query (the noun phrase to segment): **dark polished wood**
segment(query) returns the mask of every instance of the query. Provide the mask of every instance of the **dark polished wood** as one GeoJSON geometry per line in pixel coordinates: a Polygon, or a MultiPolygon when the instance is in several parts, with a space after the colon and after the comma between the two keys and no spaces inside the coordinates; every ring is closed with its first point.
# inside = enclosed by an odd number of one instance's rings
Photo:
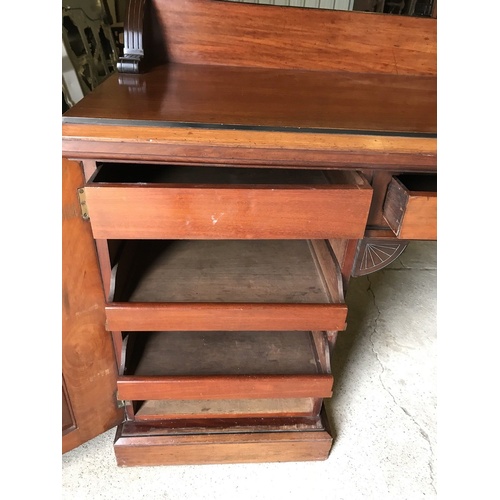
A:
{"type": "Polygon", "coordinates": [[[436,134],[436,76],[423,76],[252,68],[239,68],[220,66],[202,66],[170,63],[156,68],[131,80],[117,74],[112,75],[84,100],[78,103],[65,113],[64,122],[91,122],[105,124],[109,121],[136,122],[161,126],[198,124],[208,127],[248,127],[255,130],[265,127],[276,130],[347,131],[362,133],[388,132],[401,136],[436,134]]]}
{"type": "Polygon", "coordinates": [[[67,154],[90,158],[159,161],[224,164],[332,167],[339,166],[378,168],[396,164],[428,170],[436,167],[436,77],[382,75],[276,70],[249,68],[204,67],[170,64],[155,69],[144,75],[137,75],[132,82],[119,75],[113,75],[94,92],[67,112],[63,124],[63,149],[67,154]]]}

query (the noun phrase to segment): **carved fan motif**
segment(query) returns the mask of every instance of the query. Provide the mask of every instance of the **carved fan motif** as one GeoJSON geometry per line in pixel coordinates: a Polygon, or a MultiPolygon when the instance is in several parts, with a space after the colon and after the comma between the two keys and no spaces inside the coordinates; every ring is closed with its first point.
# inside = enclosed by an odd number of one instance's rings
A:
{"type": "Polygon", "coordinates": [[[396,241],[380,239],[367,239],[360,240],[355,263],[353,269],[352,276],[361,276],[372,273],[385,267],[399,257],[408,245],[408,241],[396,241]]]}

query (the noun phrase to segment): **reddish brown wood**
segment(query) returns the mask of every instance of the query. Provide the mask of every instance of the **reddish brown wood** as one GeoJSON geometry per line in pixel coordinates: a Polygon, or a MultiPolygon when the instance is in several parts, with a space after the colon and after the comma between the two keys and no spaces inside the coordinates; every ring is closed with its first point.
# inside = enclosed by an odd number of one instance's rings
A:
{"type": "Polygon", "coordinates": [[[387,188],[392,179],[393,175],[397,174],[397,172],[393,172],[386,170],[384,171],[374,171],[362,172],[366,175],[370,177],[370,184],[373,190],[372,201],[368,217],[367,224],[370,228],[377,229],[390,229],[386,221],[383,216],[383,206],[387,191],[387,188]]]}
{"type": "Polygon", "coordinates": [[[242,165],[317,168],[333,167],[348,169],[370,168],[377,169],[397,168],[406,171],[436,171],[437,151],[436,139],[414,137],[366,136],[354,134],[333,134],[289,132],[270,132],[246,130],[221,130],[135,126],[63,124],[63,154],[70,158],[89,158],[118,161],[161,162],[187,164],[242,165]]]}
{"type": "Polygon", "coordinates": [[[331,239],[330,238],[329,243],[335,255],[340,267],[344,294],[347,289],[353,268],[356,256],[358,243],[359,240],[331,239]]]}
{"type": "MultiPolygon", "coordinates": [[[[436,172],[436,20],[216,2],[211,0],[152,0],[151,9],[141,10],[141,1],[131,0],[132,15],[126,21],[126,64],[136,71],[143,51],[152,64],[168,63],[143,75],[115,74],[65,114],[63,126],[63,156],[83,161],[87,180],[101,161],[212,166],[269,167],[352,171],[362,169],[387,178],[387,172],[436,172]]],[[[261,396],[265,398],[313,397],[316,414],[323,398],[331,395],[332,376],[326,372],[271,374],[263,371],[251,376],[165,374],[124,376],[116,383],[116,365],[104,324],[104,301],[90,225],[100,232],[98,217],[103,217],[103,231],[97,244],[106,294],[121,290],[115,264],[123,264],[120,238],[258,238],[294,238],[329,239],[339,263],[345,287],[352,269],[357,241],[371,233],[393,235],[380,220],[380,205],[386,194],[381,182],[369,217],[373,225],[365,229],[370,199],[362,198],[372,191],[360,185],[328,206],[333,189],[299,187],[299,202],[294,198],[297,187],[275,190],[272,199],[264,189],[253,186],[217,188],[175,186],[174,207],[164,186],[110,186],[90,223],[78,219],[78,205],[74,193],[82,179],[80,164],[69,162],[71,172],[79,172],[78,180],[63,183],[73,229],[64,226],[65,322],[63,336],[63,374],[68,383],[68,398],[78,429],[67,434],[62,450],[75,446],[118,422],[114,391],[120,385],[120,397],[215,398],[261,396]],[[239,213],[225,229],[216,214],[229,207],[239,213]],[[201,230],[179,229],[186,220],[202,224],[201,230]],[[100,403],[104,394],[113,409],[114,419],[100,403]],[[202,211],[193,205],[200,201],[211,220],[202,222],[202,211]],[[131,193],[136,197],[126,207],[119,197],[131,193]],[[154,228],[152,217],[163,229],[154,228]],[[114,232],[121,224],[126,232],[114,232]]],[[[143,465],[314,460],[327,458],[333,440],[324,421],[299,422],[294,412],[268,423],[252,418],[201,419],[186,423],[181,419],[148,421],[141,427],[131,421],[120,427],[115,448],[118,465],[143,465]]],[[[323,330],[331,340],[345,325],[347,308],[342,302],[337,265],[325,264],[325,247],[314,243],[316,261],[332,303],[257,303],[250,301],[221,303],[167,300],[128,302],[126,297],[106,306],[106,328],[113,332],[119,357],[130,340],[121,341],[122,333],[171,330],[232,331],[313,330],[315,351],[311,359],[323,366],[329,361],[323,330]]],[[[126,402],[127,418],[135,418],[131,402],[126,402]]]]}
{"type": "Polygon", "coordinates": [[[394,233],[401,239],[437,240],[437,192],[430,187],[414,188],[405,184],[404,176],[400,178],[394,177],[388,188],[383,210],[384,216],[394,233]]]}
{"type": "Polygon", "coordinates": [[[232,432],[241,433],[279,431],[302,431],[306,430],[315,431],[323,430],[329,426],[325,416],[324,408],[319,413],[304,417],[276,417],[256,418],[252,417],[244,418],[227,416],[226,418],[206,418],[196,419],[192,418],[182,419],[166,419],[156,422],[153,427],[147,422],[126,421],[118,431],[122,437],[133,437],[139,435],[152,439],[157,436],[174,435],[196,435],[202,432],[214,434],[224,434],[232,432]]]}
{"type": "Polygon", "coordinates": [[[341,271],[335,255],[327,240],[312,240],[311,245],[316,264],[330,296],[330,300],[335,303],[339,303],[344,302],[343,284],[341,271]]]}
{"type": "Polygon", "coordinates": [[[271,330],[344,330],[346,326],[347,306],[343,304],[297,304],[205,303],[158,303],[146,304],[112,303],[106,307],[106,328],[111,331],[155,331],[164,329],[175,330],[204,330],[208,331],[225,330],[236,331],[271,330]]]}
{"type": "Polygon", "coordinates": [[[169,2],[151,1],[152,9],[159,21],[157,38],[164,40],[168,54],[146,53],[153,61],[167,61],[194,64],[212,64],[236,66],[253,66],[279,68],[301,68],[311,70],[334,70],[404,74],[436,74],[436,20],[401,16],[396,22],[389,16],[375,16],[368,13],[253,5],[240,3],[205,0],[170,0],[169,2]]]}
{"type": "Polygon", "coordinates": [[[131,376],[118,378],[118,398],[126,400],[169,399],[210,399],[271,398],[331,397],[333,380],[330,374],[312,374],[310,375],[252,375],[230,376],[221,375],[201,376],[185,376],[143,377],[131,376]]]}
{"type": "Polygon", "coordinates": [[[63,435],[77,428],[75,420],[67,392],[64,381],[64,377],[63,376],[62,385],[62,431],[63,435]]]}
{"type": "Polygon", "coordinates": [[[116,74],[107,79],[86,98],[67,111],[64,116],[64,122],[81,122],[84,117],[106,125],[106,120],[141,120],[155,124],[175,125],[202,124],[209,127],[249,127],[256,130],[266,126],[273,130],[288,129],[292,132],[298,129],[328,132],[340,131],[394,133],[404,136],[413,133],[436,134],[436,78],[432,76],[408,76],[336,72],[184,65],[170,63],[135,77],[133,84],[116,74]]]}
{"type": "Polygon", "coordinates": [[[222,187],[208,186],[186,187],[153,185],[144,187],[94,187],[90,185],[85,190],[94,237],[98,239],[134,239],[138,238],[199,239],[317,239],[335,236],[347,238],[359,238],[363,236],[371,198],[371,189],[354,189],[350,186],[324,186],[304,187],[274,186],[222,187]]]}
{"type": "Polygon", "coordinates": [[[123,411],[118,409],[115,398],[117,371],[113,347],[109,333],[105,329],[104,298],[96,254],[89,223],[82,219],[76,190],[85,183],[80,163],[63,160],[62,171],[62,267],[63,303],[62,332],[62,370],[69,404],[77,427],[63,436],[62,441],[63,453],[76,447],[122,421],[123,411]]]}
{"type": "MultiPolygon", "coordinates": [[[[212,426],[204,428],[200,426],[197,433],[179,434],[169,431],[168,427],[154,434],[135,431],[137,425],[126,423],[118,428],[114,447],[118,466],[182,465],[216,463],[244,463],[324,460],[328,457],[333,441],[324,414],[321,421],[305,425],[282,426],[273,429],[273,426],[248,427],[236,426],[237,432],[233,430],[215,432],[212,426]]],[[[147,429],[156,430],[149,423],[147,429]]]]}

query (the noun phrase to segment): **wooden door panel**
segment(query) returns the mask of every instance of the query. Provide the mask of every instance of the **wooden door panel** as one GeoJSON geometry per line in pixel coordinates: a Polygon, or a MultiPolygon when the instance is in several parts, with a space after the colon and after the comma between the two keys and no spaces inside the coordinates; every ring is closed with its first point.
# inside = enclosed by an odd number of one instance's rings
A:
{"type": "Polygon", "coordinates": [[[117,370],[111,335],[104,328],[105,317],[104,308],[105,302],[94,243],[89,223],[82,219],[76,190],[85,184],[80,163],[63,159],[62,182],[62,276],[63,293],[62,340],[62,361],[63,383],[67,393],[63,397],[63,426],[62,449],[64,453],[93,438],[123,421],[123,410],[117,408],[116,399],[116,390],[117,370]]]}

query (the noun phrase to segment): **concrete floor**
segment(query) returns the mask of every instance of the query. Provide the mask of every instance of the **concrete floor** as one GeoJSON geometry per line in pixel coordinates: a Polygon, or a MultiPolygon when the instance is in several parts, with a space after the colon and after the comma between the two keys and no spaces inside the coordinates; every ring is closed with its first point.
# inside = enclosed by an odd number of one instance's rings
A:
{"type": "Polygon", "coordinates": [[[62,456],[62,498],[70,500],[120,499],[124,498],[218,500],[295,498],[341,500],[372,499],[376,500],[436,498],[437,468],[436,456],[437,360],[436,304],[436,242],[413,242],[393,264],[373,274],[352,280],[346,302],[349,306],[348,329],[339,335],[332,359],[332,368],[335,380],[333,397],[325,403],[336,435],[331,455],[325,462],[120,468],[116,467],[113,450],[115,428],[62,456]]]}

